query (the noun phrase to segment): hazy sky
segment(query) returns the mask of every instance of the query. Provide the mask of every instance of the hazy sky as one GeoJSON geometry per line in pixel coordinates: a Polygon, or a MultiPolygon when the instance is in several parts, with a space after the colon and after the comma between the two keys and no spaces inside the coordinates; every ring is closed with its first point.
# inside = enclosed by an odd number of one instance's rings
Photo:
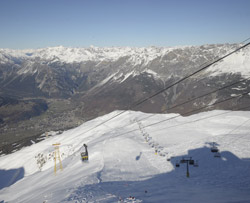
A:
{"type": "Polygon", "coordinates": [[[164,46],[195,45],[217,43],[234,43],[240,42],[250,37],[250,0],[0,0],[0,48],[12,48],[16,49],[31,48],[38,48],[61,45],[71,47],[87,47],[91,45],[103,47],[104,46],[164,46]]]}

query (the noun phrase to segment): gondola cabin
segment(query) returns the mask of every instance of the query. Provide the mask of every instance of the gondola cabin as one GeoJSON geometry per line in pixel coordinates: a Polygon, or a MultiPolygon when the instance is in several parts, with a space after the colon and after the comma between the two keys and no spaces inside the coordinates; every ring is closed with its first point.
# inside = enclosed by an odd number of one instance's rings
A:
{"type": "Polygon", "coordinates": [[[81,152],[81,157],[82,161],[87,161],[88,159],[88,154],[87,145],[86,144],[82,145],[85,147],[85,152],[81,152]]]}
{"type": "Polygon", "coordinates": [[[84,151],[83,153],[82,151],[81,156],[82,161],[88,160],[88,155],[86,155],[84,151]]]}

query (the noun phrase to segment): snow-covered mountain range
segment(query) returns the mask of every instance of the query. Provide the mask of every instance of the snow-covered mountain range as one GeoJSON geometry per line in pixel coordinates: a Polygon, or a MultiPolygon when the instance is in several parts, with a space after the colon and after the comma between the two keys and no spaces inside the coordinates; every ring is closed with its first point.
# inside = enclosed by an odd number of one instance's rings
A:
{"type": "Polygon", "coordinates": [[[66,63],[77,63],[89,61],[95,61],[99,62],[104,61],[115,61],[119,58],[124,57],[131,57],[130,61],[136,64],[140,63],[140,62],[144,61],[145,63],[151,61],[156,58],[165,54],[174,48],[156,48],[158,47],[142,48],[121,47],[103,48],[95,47],[91,46],[90,48],[69,48],[61,46],[56,47],[52,47],[40,49],[32,50],[19,50],[1,49],[1,63],[11,62],[12,59],[19,59],[21,58],[25,60],[31,59],[31,60],[37,57],[41,58],[43,60],[54,61],[52,62],[58,61],[66,63]]]}
{"type": "MultiPolygon", "coordinates": [[[[203,71],[172,87],[155,97],[133,108],[134,104],[167,87],[184,77],[196,71],[217,59],[233,51],[241,46],[240,44],[221,44],[219,45],[187,46],[183,47],[149,47],[143,48],[121,47],[100,48],[96,47],[82,48],[53,47],[34,50],[20,50],[0,49],[0,142],[1,146],[13,143],[12,137],[16,137],[20,140],[40,134],[47,130],[56,130],[65,129],[77,126],[81,123],[107,113],[120,109],[128,109],[154,113],[169,112],[186,114],[186,113],[209,105],[209,109],[228,109],[239,108],[248,104],[250,99],[248,95],[212,106],[211,104],[224,100],[233,96],[246,93],[250,88],[250,65],[250,46],[246,47],[233,54],[203,71]],[[235,85],[202,97],[203,95],[234,83],[235,85]],[[187,101],[193,101],[174,108],[172,107],[187,101]]],[[[204,107],[201,111],[208,110],[204,107]]]]}
{"type": "MultiPolygon", "coordinates": [[[[122,58],[126,58],[126,63],[132,66],[146,66],[155,61],[156,60],[163,62],[170,59],[172,63],[179,62],[181,58],[190,57],[189,60],[197,63],[198,67],[201,64],[198,63],[202,58],[204,61],[211,62],[212,57],[220,57],[230,52],[235,48],[241,45],[232,44],[225,44],[223,45],[214,45],[194,46],[172,47],[147,47],[143,48],[121,47],[113,47],[101,48],[92,46],[88,48],[69,48],[61,46],[38,49],[20,50],[0,49],[0,63],[3,64],[10,63],[14,64],[18,62],[26,61],[37,61],[38,59],[45,62],[50,63],[58,62],[71,64],[72,63],[84,63],[91,61],[100,62],[112,62],[117,61],[122,58]]],[[[237,65],[241,64],[245,65],[249,63],[249,47],[244,50],[237,53],[229,59],[226,59],[227,63],[223,65],[227,66],[228,64],[237,65]]],[[[233,68],[229,69],[221,66],[219,72],[243,73],[243,75],[249,74],[249,70],[241,66],[238,68],[233,68]]],[[[164,63],[160,64],[164,66],[164,63]]]]}

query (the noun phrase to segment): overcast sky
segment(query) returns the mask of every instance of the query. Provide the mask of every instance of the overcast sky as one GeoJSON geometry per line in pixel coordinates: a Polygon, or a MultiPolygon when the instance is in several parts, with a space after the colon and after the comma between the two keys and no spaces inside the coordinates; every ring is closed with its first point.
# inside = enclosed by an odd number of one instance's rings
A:
{"type": "Polygon", "coordinates": [[[50,46],[85,47],[92,45],[101,47],[106,46],[131,46],[135,47],[152,46],[166,46],[195,45],[219,43],[238,43],[250,37],[250,0],[0,0],[0,48],[11,48],[15,49],[34,48],[41,48],[50,46]]]}

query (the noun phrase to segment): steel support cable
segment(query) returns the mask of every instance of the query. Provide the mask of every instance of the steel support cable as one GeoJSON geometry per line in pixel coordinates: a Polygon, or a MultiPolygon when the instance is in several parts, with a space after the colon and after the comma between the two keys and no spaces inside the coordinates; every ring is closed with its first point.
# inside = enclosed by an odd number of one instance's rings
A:
{"type": "MultiPolygon", "coordinates": [[[[207,61],[203,63],[197,66],[199,66],[199,67],[203,66],[211,61],[207,61]]],[[[124,81],[127,83],[133,80],[133,77],[132,77],[130,78],[129,78],[126,80],[124,81]]],[[[103,86],[99,89],[98,90],[99,92],[106,87],[103,86]]],[[[238,44],[241,44],[249,40],[250,38],[248,39],[247,39],[240,43],[238,44]]],[[[214,60],[216,60],[221,57],[217,56],[216,56],[214,60]]],[[[126,109],[130,109],[130,106],[129,106],[127,107],[126,108],[126,109]]],[[[94,91],[95,86],[94,88],[93,86],[93,89],[90,91],[94,91]]],[[[112,79],[111,77],[108,81],[112,80],[112,79]]],[[[136,103],[140,101],[141,100],[134,102],[136,103]]],[[[130,105],[133,106],[133,105],[134,104],[130,105]]],[[[87,95],[89,94],[88,92],[87,95]]]]}
{"type": "Polygon", "coordinates": [[[241,127],[246,123],[250,121],[250,119],[247,120],[243,122],[243,123],[232,130],[231,130],[225,135],[230,135],[231,133],[235,131],[241,127]]]}
{"type": "MultiPolygon", "coordinates": [[[[162,112],[164,112],[171,109],[178,107],[195,100],[209,95],[222,90],[235,85],[242,82],[247,81],[250,77],[249,78],[241,80],[236,82],[220,88],[211,92],[205,94],[197,97],[191,100],[189,100],[180,104],[174,106],[164,111],[162,112]]],[[[234,99],[238,97],[244,96],[249,93],[247,92],[248,93],[243,93],[243,95],[239,95],[232,97],[230,97],[224,100],[217,102],[213,104],[202,107],[198,109],[193,110],[185,113],[184,114],[175,116],[167,119],[160,122],[159,123],[174,119],[178,117],[187,115],[193,113],[194,113],[201,110],[214,105],[225,102],[229,100],[234,99]]],[[[158,114],[152,114],[154,115],[150,115],[141,119],[137,120],[139,122],[148,119],[157,115],[158,114]]],[[[136,123],[133,123],[126,126],[124,127],[127,127],[136,123]]]]}
{"type": "MultiPolygon", "coordinates": [[[[250,43],[248,43],[238,48],[222,57],[216,60],[202,68],[183,78],[174,83],[163,89],[154,94],[143,100],[136,103],[137,104],[132,105],[126,109],[120,112],[114,116],[105,121],[104,121],[101,123],[88,130],[81,134],[84,134],[104,124],[105,123],[110,121],[124,113],[129,110],[145,102],[161,93],[180,83],[189,78],[206,69],[212,65],[225,58],[242,49],[250,45],[250,43]]],[[[244,41],[248,41],[248,38],[247,40],[244,41]]]]}
{"type": "MultiPolygon", "coordinates": [[[[245,138],[248,136],[249,137],[249,134],[243,134],[242,136],[238,136],[233,139],[231,139],[230,142],[233,140],[233,142],[237,140],[245,140],[249,142],[250,142],[250,139],[248,138],[249,139],[245,138]]],[[[232,138],[233,134],[227,136],[231,136],[232,138]]],[[[249,127],[250,129],[250,126],[248,126],[249,127]]]]}
{"type": "MultiPolygon", "coordinates": [[[[226,134],[222,136],[233,136],[229,134],[231,134],[231,133],[241,127],[246,123],[250,121],[250,119],[247,119],[247,120],[243,122],[243,123],[239,125],[235,128],[226,134]]],[[[237,137],[235,138],[229,139],[230,143],[234,143],[231,141],[234,141],[238,139],[250,141],[250,139],[242,138],[246,136],[247,135],[242,135],[241,137],[237,137]]],[[[193,121],[196,122],[197,122],[201,120],[203,120],[217,116],[222,115],[229,113],[232,113],[230,112],[226,112],[212,116],[207,117],[200,119],[198,119],[198,121],[193,121]]],[[[242,108],[243,109],[250,108],[250,106],[242,108]]],[[[193,154],[195,155],[198,153],[193,154]]],[[[190,123],[192,122],[187,122],[190,123]]],[[[187,124],[186,122],[185,124],[187,124]]]]}
{"type": "Polygon", "coordinates": [[[162,89],[155,93],[145,99],[144,99],[133,105],[132,105],[130,109],[135,107],[151,99],[159,94],[176,85],[179,83],[180,83],[191,77],[204,70],[218,62],[235,53],[242,49],[243,49],[248,46],[250,45],[250,42],[238,48],[222,57],[205,66],[206,67],[201,68],[189,75],[184,77],[181,79],[175,82],[167,87],[162,89]]]}
{"type": "MultiPolygon", "coordinates": [[[[236,131],[237,130],[243,126],[250,121],[250,119],[248,119],[241,124],[236,127],[232,130],[231,130],[226,134],[222,136],[233,136],[232,132],[236,131]]],[[[232,142],[233,140],[233,142],[238,139],[242,139],[250,141],[250,139],[244,139],[243,137],[247,136],[245,135],[243,135],[239,137],[238,136],[233,138],[228,141],[232,142]]],[[[248,127],[250,127],[249,125],[248,127]]]]}
{"type": "MultiPolygon", "coordinates": [[[[136,103],[135,104],[130,106],[125,110],[124,110],[112,117],[105,121],[82,133],[80,134],[84,134],[98,127],[119,116],[132,108],[136,107],[154,97],[170,88],[179,83],[182,82],[190,77],[191,77],[204,70],[214,64],[240,50],[248,46],[250,43],[248,43],[238,48],[222,57],[216,60],[202,68],[187,76],[181,79],[169,86],[161,90],[145,99],[136,103]]],[[[243,43],[249,40],[250,38],[249,38],[240,43],[243,43]]],[[[206,64],[207,62],[203,63],[206,64]]]]}
{"type": "MultiPolygon", "coordinates": [[[[233,136],[229,134],[231,133],[240,127],[241,127],[246,123],[250,121],[250,119],[249,119],[245,121],[241,124],[232,130],[228,133],[222,136],[233,136]]],[[[231,141],[234,141],[238,139],[250,141],[250,139],[243,138],[247,135],[242,135],[242,136],[230,139],[229,140],[230,142],[228,143],[234,143],[231,141]]],[[[226,112],[212,116],[207,117],[200,119],[197,121],[194,122],[198,122],[200,120],[203,120],[217,116],[229,113],[232,113],[230,112],[226,112]]],[[[198,152],[194,153],[193,152],[192,156],[195,156],[200,153],[198,152]]],[[[243,109],[250,108],[250,106],[242,108],[243,109]]],[[[221,136],[223,135],[218,135],[221,136]]]]}
{"type": "Polygon", "coordinates": [[[227,102],[225,101],[229,101],[233,99],[248,95],[250,92],[247,92],[234,96],[228,98],[214,103],[209,105],[204,106],[200,108],[190,111],[187,112],[181,115],[178,115],[164,120],[160,121],[157,122],[149,125],[147,126],[151,126],[156,125],[163,122],[174,119],[181,116],[186,116],[196,112],[198,112],[209,107],[222,103],[227,102]]]}
{"type": "MultiPolygon", "coordinates": [[[[186,113],[185,114],[187,115],[194,112],[199,111],[201,110],[215,105],[218,104],[231,100],[237,98],[248,95],[250,93],[248,92],[246,93],[245,93],[238,95],[234,97],[228,98],[224,100],[220,101],[210,105],[205,106],[201,108],[193,110],[194,111],[190,111],[186,113]]],[[[144,128],[147,128],[152,126],[157,125],[164,122],[174,119],[178,118],[179,117],[183,115],[176,115],[178,116],[171,117],[167,119],[162,120],[148,125],[144,125],[144,128]]],[[[126,132],[120,135],[122,135],[127,134],[133,132],[138,131],[138,129],[134,129],[136,130],[133,130],[126,132]]],[[[234,109],[237,110],[243,110],[249,108],[250,106],[246,106],[248,107],[238,108],[240,109],[234,109]]],[[[175,126],[172,126],[168,127],[168,128],[173,127],[177,127],[175,126]]],[[[222,113],[222,114],[226,114],[224,113],[226,112],[222,113]]],[[[182,125],[184,124],[179,124],[182,125]]],[[[163,128],[166,129],[167,129],[167,128],[163,128]]],[[[228,113],[227,111],[226,113],[228,113]]],[[[229,113],[231,113],[230,111],[229,113]]],[[[212,115],[211,117],[213,117],[212,115]]],[[[194,122],[193,120],[192,122],[194,122]]]]}
{"type": "MultiPolygon", "coordinates": [[[[220,113],[215,115],[209,116],[199,119],[198,119],[194,121],[186,122],[187,123],[178,124],[178,126],[179,126],[187,124],[194,122],[197,122],[201,120],[205,120],[211,118],[223,115],[233,113],[231,112],[236,111],[245,110],[250,108],[250,104],[249,106],[241,107],[242,108],[237,108],[233,109],[233,111],[228,111],[220,113]]],[[[138,129],[131,130],[124,133],[118,134],[115,136],[113,137],[117,137],[127,134],[134,132],[139,131],[141,130],[137,128],[138,129]]],[[[155,130],[154,132],[167,129],[168,128],[165,128],[163,129],[155,130]]],[[[146,125],[144,126],[143,127],[143,128],[147,128],[148,126],[146,125]]],[[[176,126],[170,126],[169,128],[174,127],[178,127],[176,126]]]]}
{"type": "MultiPolygon", "coordinates": [[[[163,92],[177,84],[187,79],[188,78],[193,76],[209,67],[214,64],[221,60],[222,60],[227,57],[240,50],[248,46],[250,43],[248,43],[244,45],[231,52],[209,64],[202,68],[196,71],[190,75],[183,78],[169,86],[161,90],[147,98],[142,101],[140,101],[134,105],[133,104],[130,108],[133,108],[147,101],[157,95],[163,92]]],[[[80,134],[84,134],[104,124],[105,123],[110,122],[108,121],[112,120],[117,117],[129,110],[129,108],[127,109],[120,112],[114,116],[105,121],[104,121],[90,129],[80,134]]],[[[246,41],[249,39],[245,40],[246,41]]],[[[190,102],[189,100],[188,102],[190,102]]],[[[174,108],[173,106],[172,108],[174,108]]]]}
{"type": "MultiPolygon", "coordinates": [[[[210,118],[226,114],[230,113],[233,111],[227,112],[229,111],[218,114],[210,116],[203,118],[198,119],[191,121],[176,125],[172,126],[171,126],[157,130],[156,131],[164,130],[169,129],[175,127],[181,126],[186,124],[190,124],[191,123],[196,122],[210,118]]],[[[236,109],[234,109],[238,111],[240,110],[244,110],[250,108],[250,106],[245,107],[236,109]]]]}
{"type": "MultiPolygon", "coordinates": [[[[250,42],[246,44],[225,55],[222,57],[203,67],[189,75],[184,77],[176,82],[175,82],[167,87],[162,89],[150,96],[143,100],[138,102],[133,105],[129,106],[127,109],[123,110],[112,117],[104,121],[90,129],[80,134],[84,134],[108,122],[121,115],[129,110],[131,110],[136,107],[152,98],[165,91],[178,84],[195,75],[211,66],[220,61],[246,47],[250,45],[250,42]]],[[[245,40],[246,41],[249,39],[245,40]]]]}
{"type": "MultiPolygon", "coordinates": [[[[232,53],[235,51],[236,52],[240,49],[241,49],[241,46],[240,48],[239,47],[237,51],[237,49],[235,50],[234,51],[229,53],[230,54],[227,54],[221,58],[222,57],[214,57],[216,58],[212,60],[215,60],[211,63],[209,63],[210,62],[209,61],[202,63],[204,64],[199,65],[199,67],[201,67],[206,64],[208,63],[210,64],[207,65],[207,67],[208,67],[214,64],[215,63],[216,63],[221,60],[232,54],[234,54],[232,53]]],[[[248,38],[243,41],[238,44],[244,44],[244,43],[250,40],[250,38],[248,38]]],[[[138,103],[141,102],[143,102],[143,98],[140,102],[139,100],[138,103]]],[[[246,44],[245,44],[247,47],[250,43],[246,44]]],[[[164,91],[165,87],[164,89],[162,89],[164,93],[165,89],[164,91]]],[[[244,48],[243,46],[245,45],[243,45],[242,47],[243,49],[244,48]]],[[[178,84],[178,80],[176,83],[178,84]]],[[[197,70],[199,71],[202,69],[197,70]]],[[[167,86],[166,88],[169,89],[167,86]]],[[[206,65],[205,67],[203,68],[206,68],[206,65]]],[[[175,84],[173,84],[174,87],[175,84]]],[[[172,86],[171,84],[170,86],[172,87],[172,86]]],[[[196,74],[195,72],[194,75],[196,74]]],[[[144,99],[145,100],[148,98],[144,99]]],[[[188,75],[187,77],[189,77],[188,75]]],[[[161,91],[160,89],[159,91],[161,91]]]]}
{"type": "MultiPolygon", "coordinates": [[[[230,87],[235,85],[246,81],[250,79],[250,76],[249,78],[238,81],[222,87],[218,89],[212,91],[208,93],[201,95],[190,100],[184,102],[180,104],[178,104],[170,108],[160,112],[158,113],[165,113],[167,111],[183,105],[191,102],[201,98],[217,92],[230,87]]],[[[150,115],[141,119],[137,120],[138,122],[143,121],[147,119],[151,118],[157,115],[158,114],[154,114],[150,115]]],[[[119,128],[121,129],[125,127],[136,124],[137,123],[132,123],[130,124],[126,125],[128,126],[121,127],[119,128]]],[[[195,111],[189,112],[187,113],[189,114],[193,112],[197,111],[196,109],[195,111]]],[[[182,116],[180,115],[178,115],[177,117],[182,116]]],[[[231,98],[230,96],[229,101],[231,98]]],[[[208,106],[204,107],[207,108],[207,107],[208,106]]],[[[186,114],[184,114],[181,115],[185,115],[186,114]]],[[[199,110],[201,110],[200,108],[199,110]]],[[[174,118],[176,118],[175,116],[174,118]]],[[[113,132],[112,130],[111,132],[113,132]]]]}
{"type": "MultiPolygon", "coordinates": [[[[166,109],[163,111],[157,112],[160,113],[166,113],[168,111],[178,107],[183,106],[183,105],[191,102],[204,97],[222,90],[233,86],[240,83],[250,80],[250,77],[249,76],[248,78],[238,81],[222,87],[218,89],[216,89],[212,91],[207,93],[194,98],[186,101],[182,103],[175,105],[167,109],[166,109]]],[[[151,115],[147,117],[143,118],[137,121],[142,121],[147,119],[156,115],[157,114],[152,114],[154,115],[151,115]]]]}
{"type": "Polygon", "coordinates": [[[240,42],[240,44],[244,44],[245,42],[250,40],[250,38],[245,39],[244,41],[240,42]]]}
{"type": "MultiPolygon", "coordinates": [[[[179,126],[187,124],[194,122],[199,122],[197,121],[208,119],[214,117],[215,117],[226,114],[232,113],[232,111],[229,111],[225,112],[218,114],[210,116],[204,118],[198,119],[197,120],[188,122],[173,126],[167,127],[163,129],[161,129],[154,131],[154,132],[162,130],[165,130],[170,128],[179,126]]],[[[130,133],[134,132],[139,130],[140,129],[136,129],[132,130],[118,135],[120,136],[130,133]]],[[[248,106],[236,109],[234,109],[234,111],[245,110],[249,108],[250,108],[250,105],[248,106]]],[[[144,126],[144,128],[150,127],[148,126],[144,126]]]]}

